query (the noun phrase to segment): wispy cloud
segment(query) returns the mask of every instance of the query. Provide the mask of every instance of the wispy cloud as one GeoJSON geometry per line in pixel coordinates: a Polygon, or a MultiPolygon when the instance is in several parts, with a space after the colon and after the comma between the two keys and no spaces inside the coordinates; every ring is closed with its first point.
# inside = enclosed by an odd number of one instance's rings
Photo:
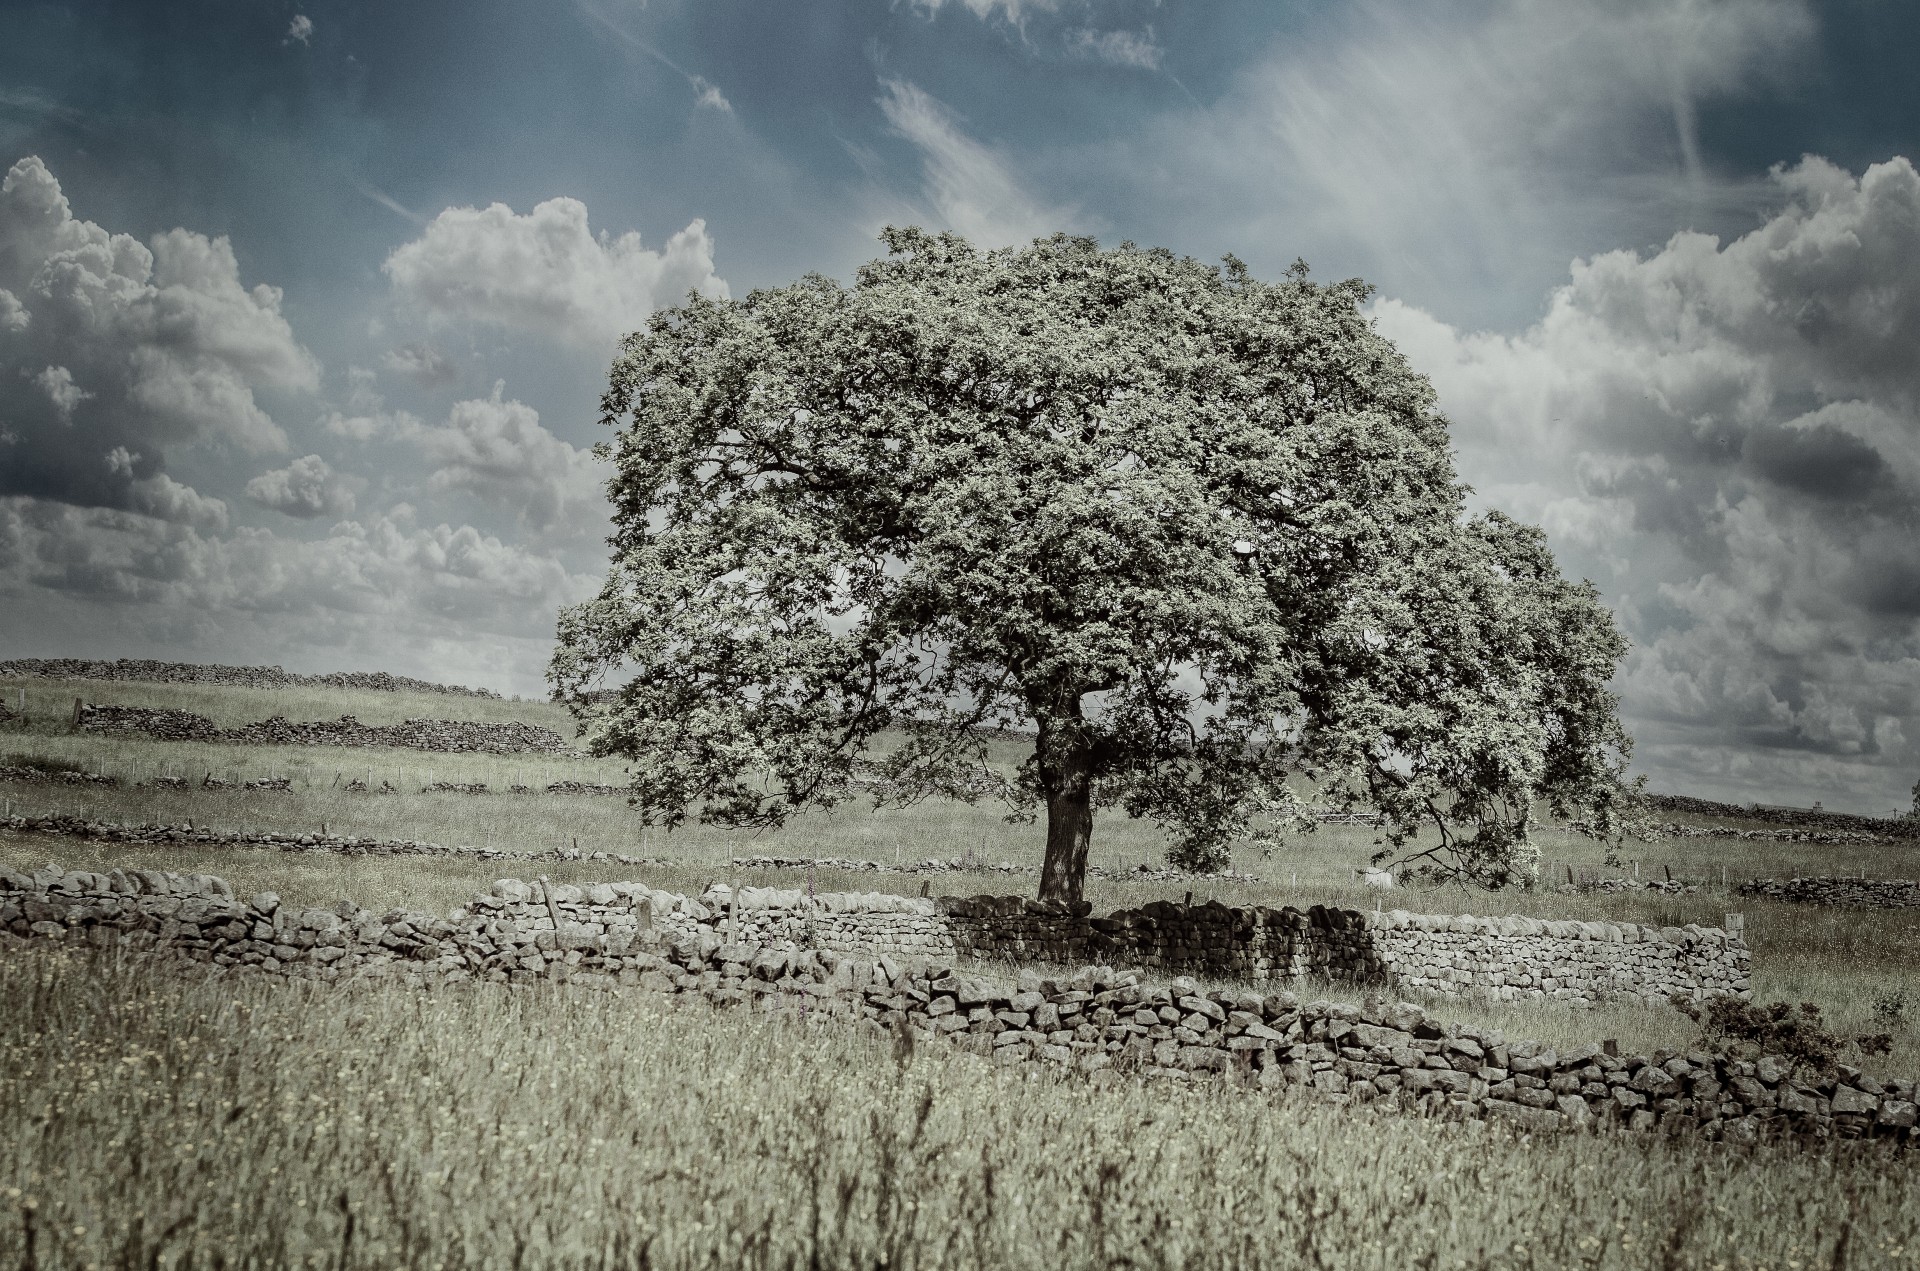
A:
{"type": "Polygon", "coordinates": [[[1058,8],[1058,0],[912,0],[912,7],[932,17],[951,5],[956,5],[983,20],[998,18],[1016,26],[1022,25],[1030,14],[1037,13],[1052,13],[1058,8]]]}
{"type": "Polygon", "coordinates": [[[1006,157],[967,134],[957,116],[939,101],[909,82],[886,78],[879,104],[893,131],[916,146],[922,158],[922,192],[941,223],[981,245],[998,246],[1021,242],[1068,227],[1073,219],[1068,211],[1048,206],[1027,191],[1006,157]]]}
{"type": "Polygon", "coordinates": [[[717,86],[704,77],[685,68],[650,42],[635,34],[595,6],[582,0],[578,7],[589,20],[633,49],[654,60],[685,79],[694,92],[696,105],[728,114],[733,114],[733,106],[717,86]]]}
{"type": "Polygon", "coordinates": [[[1243,250],[1276,242],[1275,258],[1325,260],[1478,322],[1518,316],[1474,304],[1483,297],[1532,306],[1575,254],[1663,237],[1678,225],[1727,222],[1756,212],[1765,193],[1748,174],[1714,174],[1700,160],[1692,120],[1698,106],[1786,80],[1811,56],[1816,22],[1805,0],[1593,5],[1589,0],[1503,0],[1469,10],[1381,0],[1352,8],[1312,38],[1280,42],[1250,64],[1208,109],[1167,117],[1119,148],[1145,177],[1133,198],[1156,191],[1179,224],[1243,250]]]}
{"type": "Polygon", "coordinates": [[[1065,38],[1065,46],[1070,56],[1121,67],[1154,70],[1160,69],[1164,58],[1164,50],[1158,42],[1152,27],[1140,32],[1122,30],[1100,31],[1090,28],[1077,28],[1068,32],[1065,38]]]}
{"type": "Polygon", "coordinates": [[[353,183],[355,190],[363,196],[401,217],[416,225],[424,225],[428,221],[425,216],[406,207],[386,193],[367,182],[355,179],[353,183]]]}

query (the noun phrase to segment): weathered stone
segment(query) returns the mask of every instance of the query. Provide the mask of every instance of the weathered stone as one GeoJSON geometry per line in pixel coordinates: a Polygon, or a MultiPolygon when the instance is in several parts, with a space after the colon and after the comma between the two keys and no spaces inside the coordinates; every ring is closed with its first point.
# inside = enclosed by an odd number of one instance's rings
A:
{"type": "Polygon", "coordinates": [[[1848,1086],[1838,1086],[1831,1097],[1831,1110],[1834,1115],[1855,1114],[1871,1115],[1877,1112],[1880,1101],[1874,1096],[1848,1086]]]}

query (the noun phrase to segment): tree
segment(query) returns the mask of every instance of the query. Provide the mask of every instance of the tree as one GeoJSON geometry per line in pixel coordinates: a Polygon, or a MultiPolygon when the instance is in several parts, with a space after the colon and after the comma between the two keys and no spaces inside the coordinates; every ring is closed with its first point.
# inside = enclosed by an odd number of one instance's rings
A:
{"type": "Polygon", "coordinates": [[[1045,805],[1044,899],[1080,900],[1096,806],[1118,805],[1165,828],[1175,864],[1219,867],[1233,842],[1311,825],[1288,777],[1301,774],[1335,802],[1376,806],[1387,821],[1385,848],[1491,885],[1532,876],[1527,831],[1538,799],[1606,828],[1628,744],[1606,686],[1624,646],[1591,586],[1562,581],[1540,533],[1496,514],[1468,519],[1432,391],[1361,313],[1365,284],[1316,285],[1300,264],[1278,284],[1158,251],[1058,235],[1023,248],[981,252],[957,236],[886,230],[887,256],[861,268],[851,288],[817,275],[736,301],[692,297],[625,340],[602,402],[614,513],[611,568],[598,597],[562,613],[550,678],[595,752],[634,759],[632,799],[648,819],[767,826],[846,797],[855,764],[887,731],[899,744],[877,763],[898,789],[971,792],[989,778],[986,729],[1031,729],[1034,751],[1002,793],[1020,812],[1045,805]],[[1408,844],[1421,824],[1437,828],[1439,846],[1408,844]]]}

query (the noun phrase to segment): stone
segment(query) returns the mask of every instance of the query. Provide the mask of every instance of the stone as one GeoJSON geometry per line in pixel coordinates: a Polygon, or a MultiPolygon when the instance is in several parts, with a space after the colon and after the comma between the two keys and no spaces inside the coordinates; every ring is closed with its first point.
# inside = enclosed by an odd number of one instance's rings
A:
{"type": "Polygon", "coordinates": [[[1638,1071],[1629,1084],[1632,1089],[1654,1098],[1664,1097],[1679,1090],[1679,1083],[1665,1069],[1649,1064],[1638,1071]]]}
{"type": "Polygon", "coordinates": [[[1555,1100],[1555,1108],[1567,1121],[1570,1126],[1577,1128],[1584,1128],[1592,1122],[1593,1116],[1592,1111],[1586,1099],[1576,1094],[1562,1094],[1555,1100]]]}
{"type": "Polygon", "coordinates": [[[1837,1088],[1831,1097],[1831,1110],[1834,1115],[1859,1114],[1871,1115],[1876,1113],[1880,1103],[1879,1099],[1872,1095],[1848,1086],[1842,1085],[1837,1088]]]}
{"type": "Polygon", "coordinates": [[[1899,1099],[1888,1099],[1880,1105],[1876,1118],[1876,1124],[1891,1128],[1910,1128],[1916,1124],[1917,1105],[1913,1102],[1899,1099]]]}
{"type": "Polygon", "coordinates": [[[1226,1019],[1226,1013],[1220,1005],[1205,998],[1195,995],[1187,995],[1176,998],[1176,1003],[1183,1011],[1198,1014],[1213,1022],[1224,1023],[1226,1019]]]}

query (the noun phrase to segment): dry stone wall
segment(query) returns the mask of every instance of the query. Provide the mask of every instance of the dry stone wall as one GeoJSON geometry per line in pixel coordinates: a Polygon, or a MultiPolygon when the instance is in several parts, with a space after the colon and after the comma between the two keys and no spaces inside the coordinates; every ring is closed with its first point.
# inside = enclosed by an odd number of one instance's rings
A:
{"type": "Polygon", "coordinates": [[[1789,1136],[1868,1138],[1915,1144],[1915,1086],[1841,1066],[1822,1074],[1773,1055],[1749,1061],[1695,1052],[1621,1056],[1606,1042],[1564,1050],[1434,1018],[1416,1004],[1301,1002],[1288,992],[1206,991],[1184,976],[1164,986],[1143,984],[1138,974],[1095,965],[1054,979],[1023,971],[1016,985],[960,973],[940,941],[944,914],[934,902],[854,896],[803,898],[786,892],[709,892],[712,904],[627,882],[575,887],[506,879],[444,916],[396,909],[377,915],[346,900],[325,908],[294,908],[268,892],[243,900],[221,879],[144,870],[85,873],[48,869],[31,876],[0,870],[0,943],[48,940],[162,954],[230,969],[318,981],[397,980],[416,985],[545,980],[641,989],[822,1016],[931,1043],[942,1041],[1002,1065],[1046,1063],[1110,1083],[1120,1075],[1276,1089],[1296,1086],[1345,1103],[1381,1102],[1436,1114],[1501,1119],[1541,1132],[1603,1124],[1743,1141],[1789,1136]],[[841,938],[927,948],[910,954],[829,947],[841,938]]]}
{"type": "Polygon", "coordinates": [[[1068,909],[1004,896],[946,901],[958,949],[975,956],[1003,955],[1061,962],[1116,957],[1169,971],[1263,981],[1312,975],[1365,982],[1378,981],[1448,995],[1472,993],[1503,1000],[1547,998],[1579,1005],[1624,998],[1648,1001],[1749,993],[1750,953],[1741,937],[1695,925],[1682,928],[1464,915],[1376,914],[1315,906],[1310,909],[1181,905],[1163,901],[1097,918],[1068,909]]]}
{"type": "Polygon", "coordinates": [[[1787,880],[1773,879],[1753,880],[1739,885],[1739,893],[1790,902],[1824,905],[1896,908],[1920,908],[1920,881],[1908,879],[1882,879],[1855,877],[1810,877],[1787,880]]]}
{"type": "Polygon", "coordinates": [[[559,757],[577,754],[557,732],[518,721],[498,722],[410,719],[396,725],[366,725],[349,715],[333,721],[290,721],[280,715],[233,729],[222,729],[211,719],[188,711],[112,705],[81,704],[73,725],[78,731],[121,735],[138,733],[164,741],[192,741],[252,745],[280,745],[407,748],[450,753],[537,754],[559,757]]]}
{"type": "Polygon", "coordinates": [[[599,861],[631,867],[661,867],[671,862],[613,852],[560,849],[532,851],[328,833],[218,830],[193,824],[119,823],[63,814],[34,815],[16,814],[0,816],[0,830],[127,845],[157,846],[240,847],[292,853],[318,852],[349,856],[451,856],[478,860],[563,861],[599,861]]]}
{"type": "Polygon", "coordinates": [[[410,691],[497,699],[501,696],[492,690],[436,683],[382,672],[340,672],[309,675],[290,673],[277,666],[229,666],[213,664],[182,664],[150,660],[34,659],[0,660],[0,678],[45,678],[168,683],[219,684],[263,688],[309,687],[320,686],[395,692],[410,691]]]}
{"type": "Polygon", "coordinates": [[[1654,794],[1647,797],[1648,805],[1657,810],[1707,816],[1737,818],[1799,829],[1850,832],[1865,837],[1912,840],[1920,837],[1920,817],[1874,817],[1817,809],[1777,808],[1728,804],[1679,795],[1654,794]]]}
{"type": "MultiPolygon", "coordinates": [[[[1062,963],[1109,960],[1180,974],[1280,983],[1305,976],[1402,986],[1445,995],[1475,994],[1501,1000],[1550,999],[1580,1006],[1619,998],[1663,1002],[1674,996],[1749,995],[1750,952],[1741,937],[1717,929],[1454,915],[1376,914],[1315,906],[1310,909],[1184,905],[1165,900],[1095,918],[1088,905],[1068,906],[1009,896],[910,898],[875,892],[851,899],[833,894],[811,897],[801,890],[742,888],[736,910],[758,942],[787,941],[800,947],[955,955],[1062,963]]],[[[490,860],[595,861],[639,867],[664,865],[665,861],[605,852],[531,852],[357,836],[220,831],[188,825],[125,825],[64,815],[0,817],[0,828],[113,843],[148,845],[218,845],[351,855],[448,855],[490,860]]],[[[732,896],[721,886],[706,895],[717,903],[732,896]]]]}

